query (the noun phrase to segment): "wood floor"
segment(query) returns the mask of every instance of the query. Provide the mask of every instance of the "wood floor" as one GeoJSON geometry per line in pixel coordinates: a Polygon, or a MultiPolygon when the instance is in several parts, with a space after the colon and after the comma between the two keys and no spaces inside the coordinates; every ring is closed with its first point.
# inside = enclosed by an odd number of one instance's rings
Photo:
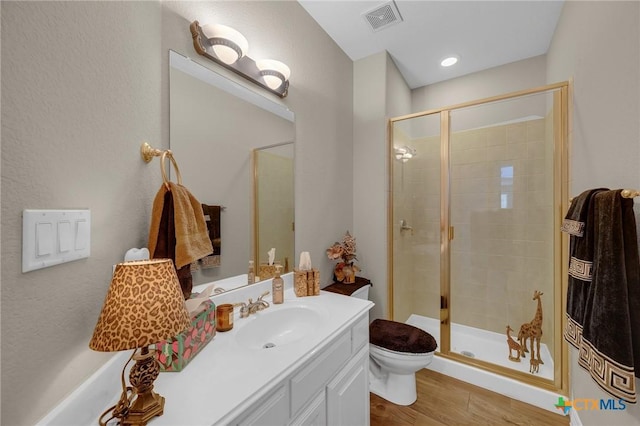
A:
{"type": "Polygon", "coordinates": [[[374,394],[370,394],[371,426],[399,426],[506,425],[569,426],[569,417],[564,417],[542,409],[469,384],[427,369],[423,369],[416,374],[418,399],[414,404],[405,407],[392,404],[374,394]]]}

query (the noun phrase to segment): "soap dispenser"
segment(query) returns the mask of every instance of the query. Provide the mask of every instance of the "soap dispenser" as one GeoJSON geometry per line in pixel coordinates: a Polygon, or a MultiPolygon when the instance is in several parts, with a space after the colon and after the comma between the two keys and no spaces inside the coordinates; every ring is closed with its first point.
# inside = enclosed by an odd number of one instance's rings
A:
{"type": "Polygon", "coordinates": [[[252,260],[249,261],[248,276],[248,284],[254,284],[255,282],[255,272],[254,261],[252,260]]]}
{"type": "Polygon", "coordinates": [[[282,304],[284,301],[284,284],[283,280],[280,276],[281,265],[277,264],[276,267],[275,277],[272,280],[272,300],[273,304],[282,304]]]}

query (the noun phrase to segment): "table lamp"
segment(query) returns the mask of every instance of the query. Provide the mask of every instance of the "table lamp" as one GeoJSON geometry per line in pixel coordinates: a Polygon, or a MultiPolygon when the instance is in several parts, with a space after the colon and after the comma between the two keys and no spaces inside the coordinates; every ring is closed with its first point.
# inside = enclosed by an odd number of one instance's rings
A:
{"type": "Polygon", "coordinates": [[[122,425],[146,425],[150,419],[163,414],[164,398],[153,391],[153,384],[159,373],[159,366],[153,352],[147,346],[175,336],[190,326],[191,320],[184,303],[184,299],[172,260],[168,259],[152,259],[126,262],[117,265],[89,346],[93,350],[107,352],[135,349],[122,372],[122,380],[123,391],[119,402],[104,413],[99,420],[102,425],[115,418],[119,418],[122,425]],[[124,371],[132,358],[137,362],[131,368],[129,376],[131,387],[125,386],[124,371]],[[113,416],[103,423],[102,418],[111,411],[113,416]],[[135,395],[135,402],[130,403],[135,395]]]}

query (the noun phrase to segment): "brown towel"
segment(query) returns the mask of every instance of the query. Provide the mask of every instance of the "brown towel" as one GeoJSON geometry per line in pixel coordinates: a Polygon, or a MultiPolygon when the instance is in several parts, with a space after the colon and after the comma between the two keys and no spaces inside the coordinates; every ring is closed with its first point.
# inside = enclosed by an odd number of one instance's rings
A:
{"type": "MultiPolygon", "coordinates": [[[[182,185],[169,182],[173,202],[175,237],[175,264],[178,269],[213,252],[213,248],[209,239],[200,202],[182,185]]],[[[149,239],[149,247],[150,253],[154,253],[155,247],[158,240],[158,233],[164,199],[167,190],[163,183],[154,200],[149,239]]]]}
{"type": "Polygon", "coordinates": [[[152,258],[168,258],[173,259],[185,300],[190,297],[192,286],[192,280],[190,263],[212,252],[212,247],[207,235],[200,203],[182,186],[170,182],[170,192],[163,184],[156,195],[153,204],[148,246],[152,258]]]}
{"type": "Polygon", "coordinates": [[[636,390],[635,377],[640,377],[640,257],[638,249],[637,233],[632,199],[621,198],[621,190],[599,192],[594,196],[595,244],[593,263],[593,278],[585,307],[582,340],[579,353],[579,365],[588,370],[598,385],[615,397],[632,403],[636,403],[636,390]]]}
{"type": "Polygon", "coordinates": [[[570,235],[570,241],[568,279],[567,302],[566,313],[567,323],[564,333],[564,338],[576,348],[580,349],[584,319],[584,312],[587,298],[591,284],[593,272],[594,238],[594,195],[608,189],[601,188],[586,190],[573,199],[560,229],[570,235]]]}
{"type": "Polygon", "coordinates": [[[214,251],[209,255],[201,259],[201,266],[206,269],[220,266],[221,244],[221,206],[201,204],[208,232],[208,237],[211,242],[214,251]]]}

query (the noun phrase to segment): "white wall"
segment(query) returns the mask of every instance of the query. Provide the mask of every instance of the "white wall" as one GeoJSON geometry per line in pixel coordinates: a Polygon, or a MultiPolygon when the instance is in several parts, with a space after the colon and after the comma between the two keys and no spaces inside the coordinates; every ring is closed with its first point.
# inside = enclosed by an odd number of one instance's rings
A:
{"type": "Polygon", "coordinates": [[[545,55],[539,56],[507,64],[478,72],[415,89],[412,92],[412,111],[416,112],[439,108],[520,90],[546,85],[545,75],[546,59],[545,55]]]}
{"type": "Polygon", "coordinates": [[[362,276],[369,278],[373,284],[369,297],[376,304],[370,315],[371,319],[388,317],[387,218],[388,176],[387,167],[387,119],[392,116],[410,113],[410,90],[393,62],[386,52],[382,52],[354,62],[353,118],[354,122],[353,145],[353,194],[354,234],[357,242],[357,253],[362,276]]]}
{"type": "Polygon", "coordinates": [[[88,343],[105,296],[113,264],[121,260],[126,248],[146,245],[152,200],[162,181],[156,160],[149,166],[138,157],[143,139],[160,149],[168,148],[169,106],[168,47],[196,58],[188,27],[191,20],[214,21],[234,26],[249,39],[254,57],[273,56],[287,63],[292,69],[290,93],[284,102],[296,113],[296,251],[308,250],[327,283],[332,267],[323,251],[352,226],[352,62],[296,2],[1,2],[2,30],[2,277],[2,425],[32,425],[110,357],[88,349],[88,343]],[[28,208],[80,208],[92,209],[91,258],[21,274],[21,210],[28,208]]]}
{"type": "MultiPolygon", "coordinates": [[[[575,195],[591,187],[630,188],[640,189],[640,2],[566,2],[547,56],[547,78],[549,82],[574,78],[571,142],[570,192],[575,195]]],[[[571,398],[606,399],[610,398],[577,363],[577,351],[571,347],[570,368],[571,398]]],[[[640,421],[640,406],[627,404],[624,411],[578,411],[580,421],[585,425],[613,424],[618,425],[637,425],[640,421]]],[[[636,218],[640,219],[640,209],[636,198],[636,218]]],[[[640,385],[636,378],[636,389],[640,385]]]]}

